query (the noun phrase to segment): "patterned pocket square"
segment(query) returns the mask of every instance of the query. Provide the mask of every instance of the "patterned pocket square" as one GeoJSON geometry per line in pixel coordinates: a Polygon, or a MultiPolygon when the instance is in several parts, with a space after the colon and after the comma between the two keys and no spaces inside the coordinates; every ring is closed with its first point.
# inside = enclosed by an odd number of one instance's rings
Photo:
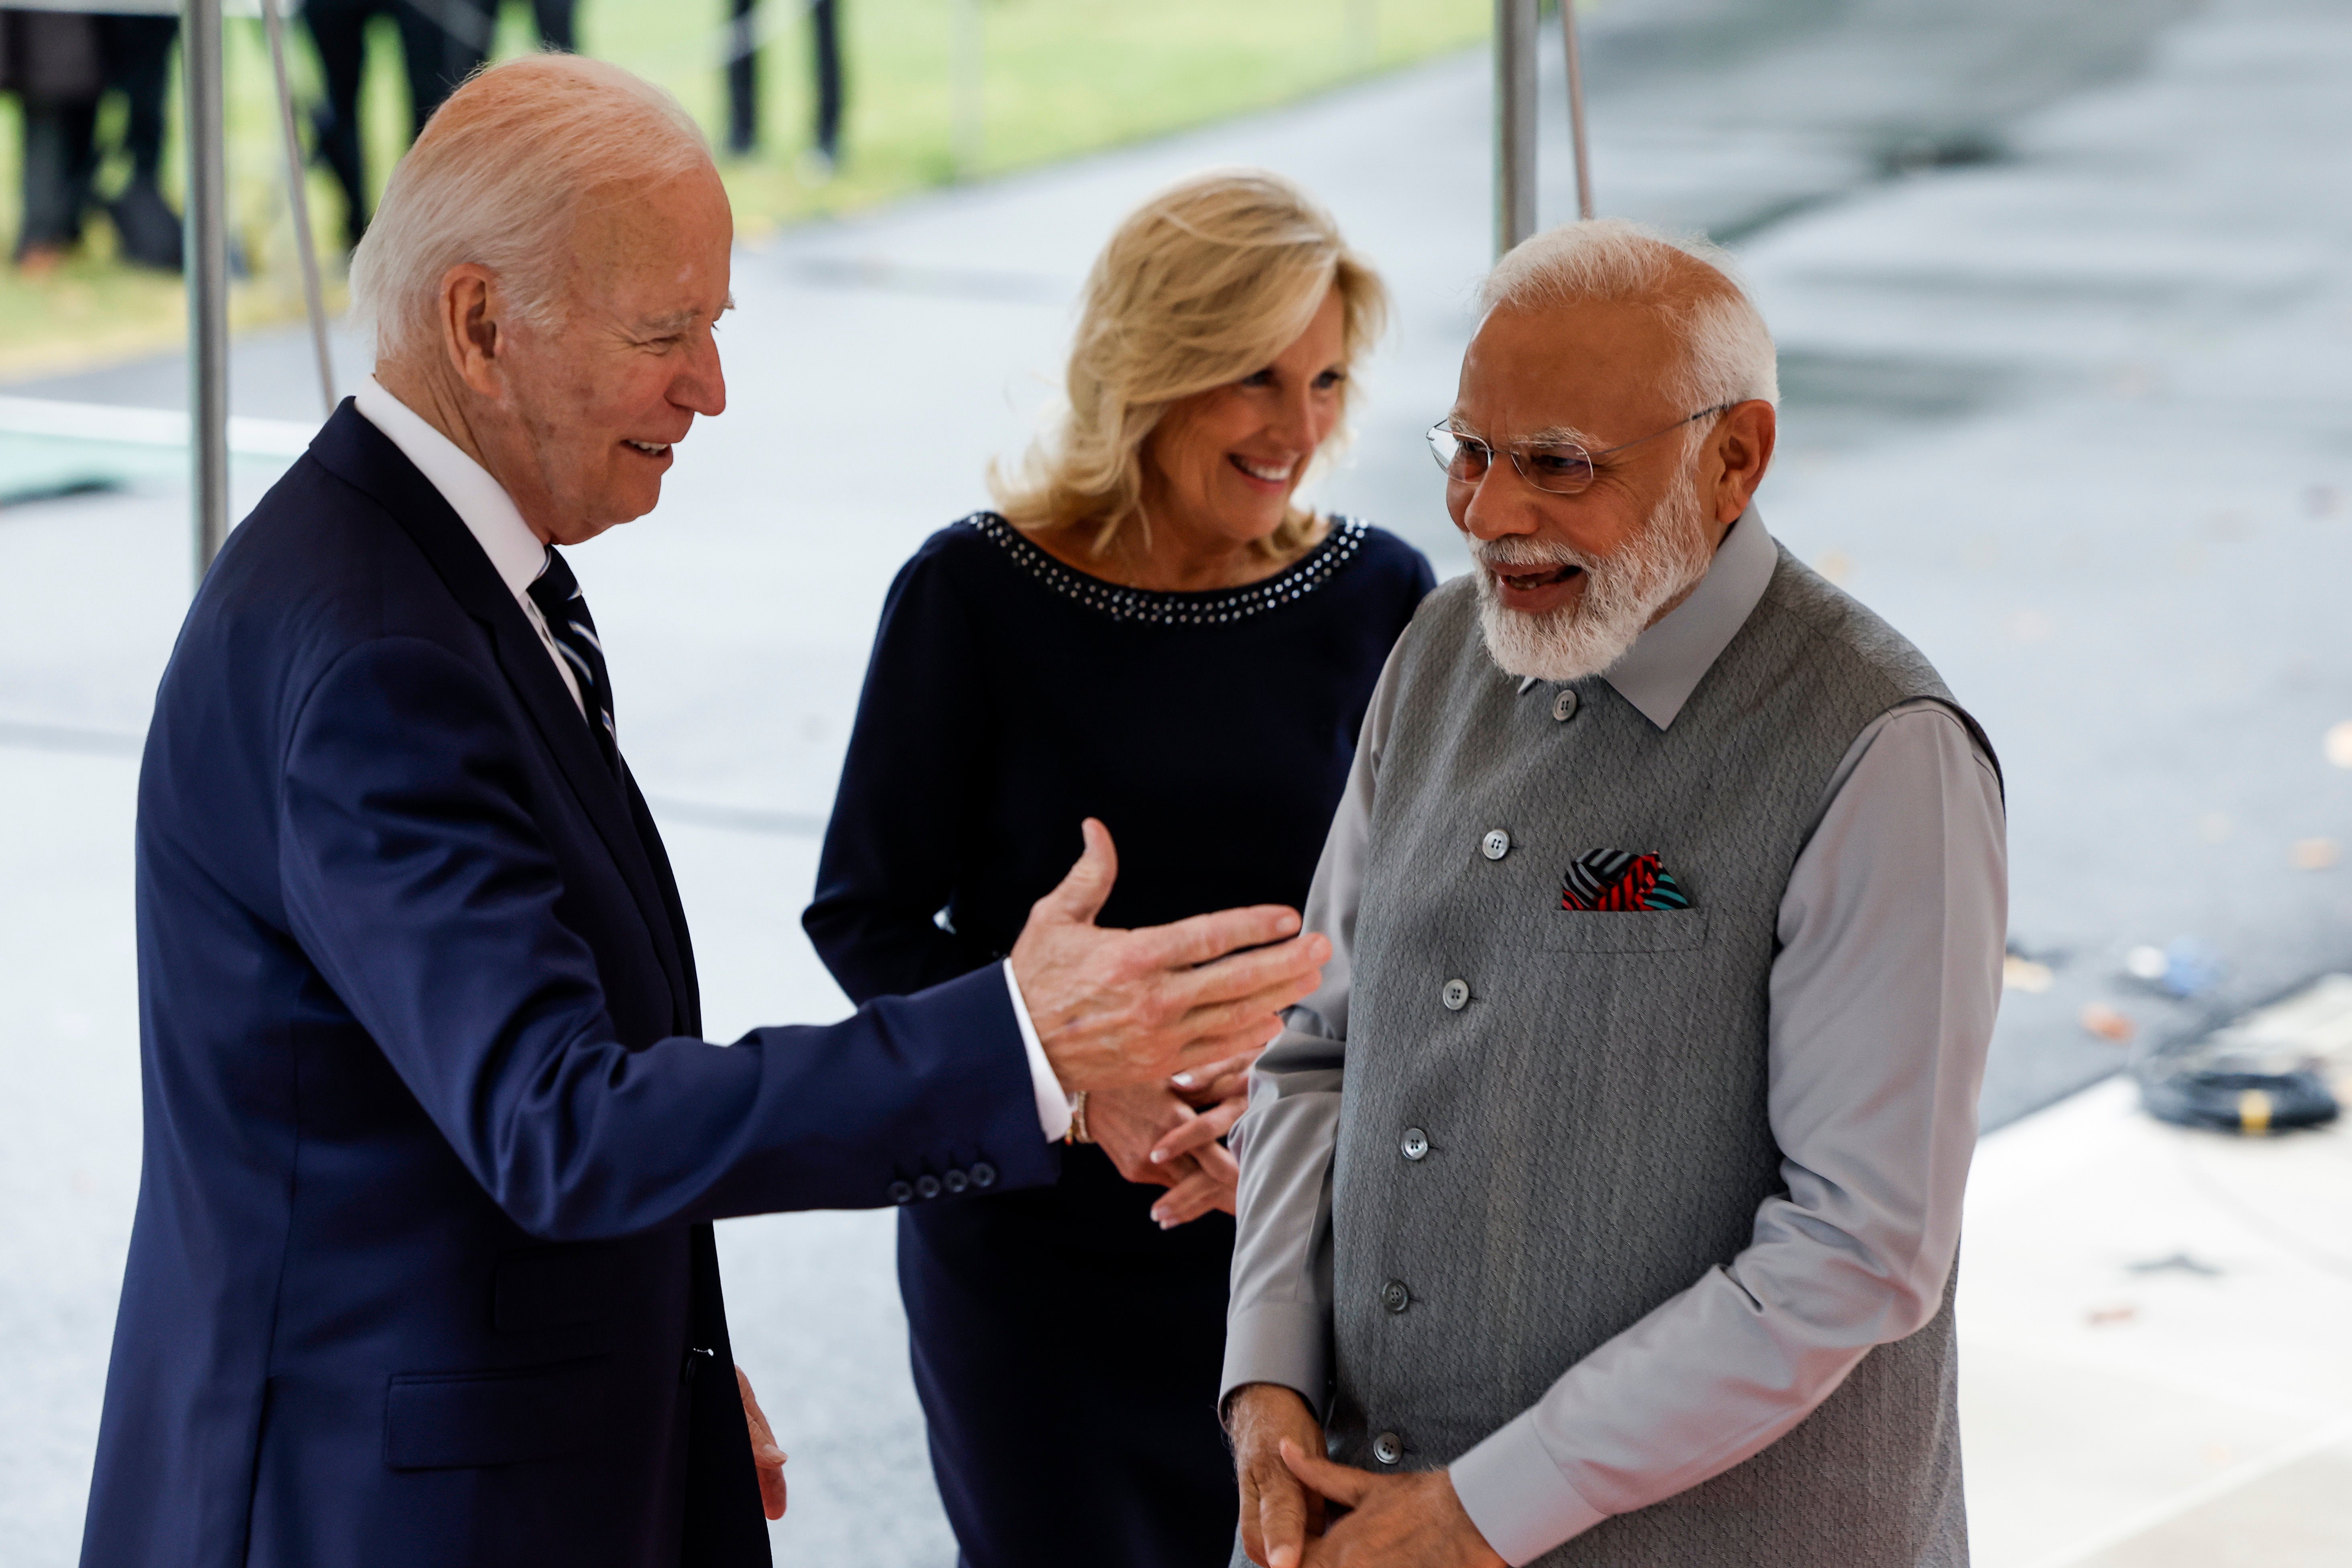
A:
{"type": "Polygon", "coordinates": [[[1691,904],[1654,853],[1638,854],[1618,848],[1591,851],[1578,858],[1565,874],[1559,907],[1569,910],[1602,911],[1659,911],[1686,910],[1691,904]]]}

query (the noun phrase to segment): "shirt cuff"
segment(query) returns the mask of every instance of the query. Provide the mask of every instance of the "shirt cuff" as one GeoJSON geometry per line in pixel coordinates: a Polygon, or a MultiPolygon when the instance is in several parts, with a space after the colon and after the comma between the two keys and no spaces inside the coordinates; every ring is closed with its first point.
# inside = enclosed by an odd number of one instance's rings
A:
{"type": "Polygon", "coordinates": [[[1291,1388],[1301,1395],[1320,1419],[1328,1415],[1328,1359],[1327,1348],[1330,1318],[1328,1307],[1304,1302],[1260,1301],[1233,1309],[1228,1323],[1219,1396],[1220,1408],[1235,1389],[1249,1384],[1265,1383],[1291,1388]]]}
{"type": "Polygon", "coordinates": [[[1048,1061],[1013,973],[1010,958],[1003,963],[1003,972],[1030,1070],[1041,1129],[1047,1142],[1059,1142],[1066,1136],[1073,1122],[1070,1101],[1048,1061]]]}
{"type": "Polygon", "coordinates": [[[1492,1434],[1448,1466],[1448,1473],[1462,1506],[1490,1547],[1515,1568],[1518,1568],[1602,1521],[1608,1515],[1591,1507],[1565,1479],[1537,1432],[1534,1409],[1530,1408],[1492,1434]]]}

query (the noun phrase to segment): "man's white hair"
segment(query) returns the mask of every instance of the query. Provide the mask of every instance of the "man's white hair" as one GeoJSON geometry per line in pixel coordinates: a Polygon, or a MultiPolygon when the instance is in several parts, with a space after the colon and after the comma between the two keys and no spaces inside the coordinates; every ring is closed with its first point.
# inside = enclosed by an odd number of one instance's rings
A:
{"type": "Polygon", "coordinates": [[[439,108],[391,175],[380,205],[352,260],[351,285],[355,317],[373,324],[379,360],[432,342],[440,281],[450,268],[474,262],[496,273],[507,304],[528,322],[549,325],[558,317],[572,226],[595,196],[614,187],[657,184],[711,163],[709,144],[698,126],[668,92],[615,66],[572,55],[541,53],[478,71],[439,108]]]}
{"type": "Polygon", "coordinates": [[[1479,297],[1482,315],[1499,308],[1530,311],[1587,302],[1638,301],[1654,306],[1686,349],[1685,362],[1671,372],[1669,388],[1685,401],[1690,412],[1754,398],[1778,405],[1777,357],[1773,341],[1727,251],[1700,237],[1675,237],[1627,219],[1601,218],[1565,224],[1534,236],[1505,254],[1484,281],[1479,297]]]}

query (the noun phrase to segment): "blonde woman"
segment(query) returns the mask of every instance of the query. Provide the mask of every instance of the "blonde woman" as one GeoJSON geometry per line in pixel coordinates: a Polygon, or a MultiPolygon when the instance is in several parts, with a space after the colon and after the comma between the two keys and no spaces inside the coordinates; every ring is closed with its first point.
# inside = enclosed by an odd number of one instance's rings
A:
{"type": "MultiPolygon", "coordinates": [[[[1019,474],[994,484],[1001,510],[971,516],[932,536],[901,572],[887,601],[805,928],[853,998],[916,992],[1003,958],[1034,902],[1077,858],[1084,817],[1109,826],[1119,870],[1099,921],[1123,928],[1255,902],[1302,907],[1379,668],[1433,577],[1422,554],[1381,529],[1297,507],[1294,492],[1343,425],[1350,371],[1383,320],[1384,289],[1320,209],[1280,177],[1242,170],[1203,174],[1159,195],[1122,224],[1091,271],[1067,374],[1067,414],[1019,474]]],[[[1001,1195],[919,1176],[899,1231],[900,1279],[936,1472],[968,1568],[1102,1563],[1134,1568],[1209,1568],[1227,1562],[1237,1509],[1230,1461],[1216,1418],[1236,1169],[1221,1139],[1244,1108],[1246,1059],[1192,1081],[1090,1097],[1055,1188],[1001,1195]]]]}

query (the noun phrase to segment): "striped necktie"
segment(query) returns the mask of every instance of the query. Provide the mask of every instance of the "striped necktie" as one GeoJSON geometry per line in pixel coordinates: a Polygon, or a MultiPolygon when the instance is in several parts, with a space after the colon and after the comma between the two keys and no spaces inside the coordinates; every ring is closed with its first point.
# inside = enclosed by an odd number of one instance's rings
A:
{"type": "Polygon", "coordinates": [[[619,773],[616,733],[607,666],[592,616],[573,574],[559,552],[551,546],[547,549],[545,568],[527,590],[544,617],[558,653],[573,668],[593,729],[607,763],[619,773]]]}

